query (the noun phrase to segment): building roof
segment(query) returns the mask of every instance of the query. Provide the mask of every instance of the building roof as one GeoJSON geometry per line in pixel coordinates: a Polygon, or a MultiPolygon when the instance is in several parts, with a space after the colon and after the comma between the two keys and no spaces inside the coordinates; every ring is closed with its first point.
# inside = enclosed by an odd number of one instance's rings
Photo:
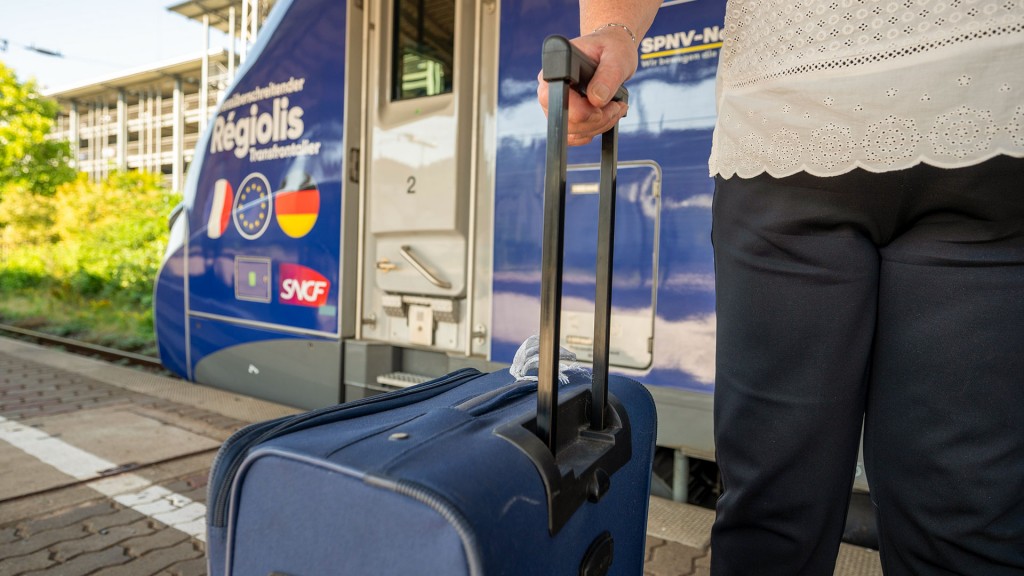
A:
{"type": "MultiPolygon", "coordinates": [[[[241,24],[242,14],[240,8],[241,3],[237,0],[188,0],[168,7],[169,11],[176,12],[191,19],[202,21],[204,15],[210,15],[210,26],[229,34],[229,13],[232,6],[236,6],[235,23],[237,35],[241,24]]],[[[259,0],[260,10],[268,10],[275,4],[275,0],[259,0]]]]}
{"type": "MultiPolygon", "coordinates": [[[[104,77],[76,85],[47,91],[44,95],[62,102],[77,101],[100,102],[116,102],[119,91],[124,90],[130,92],[157,87],[164,93],[172,93],[176,79],[180,78],[184,83],[196,85],[201,83],[202,65],[203,57],[199,55],[161,62],[141,68],[122,72],[114,76],[104,77]]],[[[209,51],[210,62],[219,62],[226,65],[228,60],[228,54],[224,49],[209,51]]]]}

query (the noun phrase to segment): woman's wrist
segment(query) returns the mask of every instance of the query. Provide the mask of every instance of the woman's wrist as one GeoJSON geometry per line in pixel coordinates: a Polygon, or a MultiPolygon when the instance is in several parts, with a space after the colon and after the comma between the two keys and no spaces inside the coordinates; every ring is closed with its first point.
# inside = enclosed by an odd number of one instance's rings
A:
{"type": "Polygon", "coordinates": [[[618,29],[624,31],[630,38],[634,47],[637,47],[637,39],[636,35],[630,27],[625,24],[614,22],[610,22],[595,28],[591,33],[597,33],[603,30],[610,29],[618,29]]]}

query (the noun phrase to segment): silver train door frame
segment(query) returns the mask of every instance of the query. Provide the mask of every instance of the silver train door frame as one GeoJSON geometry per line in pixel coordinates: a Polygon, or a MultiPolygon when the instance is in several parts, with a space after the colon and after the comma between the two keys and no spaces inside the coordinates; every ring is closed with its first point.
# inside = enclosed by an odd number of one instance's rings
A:
{"type": "Polygon", "coordinates": [[[466,357],[486,358],[489,348],[491,247],[493,170],[480,169],[495,149],[481,135],[491,133],[480,118],[493,122],[497,96],[497,1],[459,2],[452,0],[367,0],[364,4],[363,104],[360,164],[357,313],[356,340],[466,357]]]}

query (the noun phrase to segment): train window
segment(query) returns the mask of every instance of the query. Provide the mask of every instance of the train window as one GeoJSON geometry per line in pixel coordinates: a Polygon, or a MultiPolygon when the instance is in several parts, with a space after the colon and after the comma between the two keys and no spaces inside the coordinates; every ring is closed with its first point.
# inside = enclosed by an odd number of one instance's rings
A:
{"type": "Polygon", "coordinates": [[[455,9],[455,0],[396,0],[394,11],[394,28],[392,52],[392,100],[404,100],[450,93],[453,88],[455,9]]]}

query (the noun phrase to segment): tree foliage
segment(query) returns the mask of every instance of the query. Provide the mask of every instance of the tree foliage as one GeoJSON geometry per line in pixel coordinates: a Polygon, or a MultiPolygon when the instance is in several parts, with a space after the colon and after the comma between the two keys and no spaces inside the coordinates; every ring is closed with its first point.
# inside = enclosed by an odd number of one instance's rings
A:
{"type": "Polygon", "coordinates": [[[58,112],[58,105],[40,95],[34,82],[19,82],[11,70],[0,62],[0,317],[30,321],[34,329],[59,334],[79,334],[84,339],[127,349],[144,349],[152,353],[152,302],[153,286],[167,236],[167,217],[178,198],[162,187],[159,174],[115,172],[102,182],[94,183],[71,167],[70,144],[47,138],[58,112]]]}
{"type": "Polygon", "coordinates": [[[5,195],[8,188],[15,187],[32,194],[52,196],[59,185],[74,180],[75,172],[71,165],[70,147],[68,142],[46,139],[58,112],[58,104],[42,97],[34,81],[20,82],[12,70],[0,62],[0,195],[5,195]]]}

